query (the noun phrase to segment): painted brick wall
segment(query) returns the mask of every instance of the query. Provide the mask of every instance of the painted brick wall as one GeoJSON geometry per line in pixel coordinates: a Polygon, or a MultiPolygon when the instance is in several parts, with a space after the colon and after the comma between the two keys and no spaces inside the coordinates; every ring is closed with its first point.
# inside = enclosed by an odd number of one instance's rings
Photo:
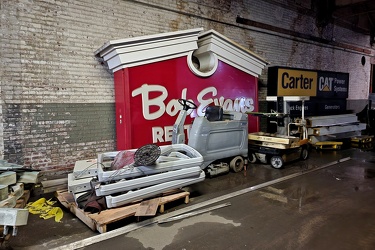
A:
{"type": "Polygon", "coordinates": [[[41,169],[62,168],[69,168],[79,159],[88,159],[93,157],[99,153],[113,148],[115,139],[114,104],[100,103],[46,103],[38,104],[24,103],[22,104],[8,104],[3,106],[4,126],[4,157],[10,161],[29,167],[36,167],[41,169]]]}
{"type": "MultiPolygon", "coordinates": [[[[368,60],[372,55],[358,52],[291,36],[282,32],[236,23],[237,16],[261,23],[371,50],[368,37],[337,26],[329,25],[322,29],[317,28],[310,7],[310,1],[266,0],[233,1],[223,0],[216,1],[206,0],[99,0],[66,0],[62,1],[50,0],[2,0],[0,3],[2,40],[0,44],[1,101],[0,148],[1,156],[13,162],[37,168],[68,168],[73,166],[74,161],[97,156],[97,152],[115,150],[113,75],[94,55],[94,51],[110,40],[201,27],[206,30],[214,29],[267,59],[273,66],[278,65],[314,69],[350,72],[349,100],[367,100],[370,64],[360,65],[362,55],[368,60]]],[[[266,94],[267,69],[261,77],[260,100],[264,102],[266,94]]]]}

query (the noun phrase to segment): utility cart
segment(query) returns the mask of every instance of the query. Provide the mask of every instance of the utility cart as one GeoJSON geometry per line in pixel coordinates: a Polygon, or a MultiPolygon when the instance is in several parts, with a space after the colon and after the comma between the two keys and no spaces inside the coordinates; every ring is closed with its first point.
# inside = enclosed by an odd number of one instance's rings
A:
{"type": "Polygon", "coordinates": [[[250,163],[255,163],[258,161],[262,163],[271,164],[271,166],[278,169],[283,167],[284,163],[300,159],[304,160],[308,158],[309,153],[308,146],[308,139],[302,139],[302,140],[298,137],[273,134],[260,132],[255,133],[250,133],[248,136],[248,148],[249,152],[248,155],[250,163]]]}
{"type": "MultiPolygon", "coordinates": [[[[200,166],[206,173],[209,177],[229,172],[230,168],[234,172],[241,172],[247,163],[248,149],[247,145],[248,125],[248,118],[247,114],[233,111],[224,111],[222,107],[218,106],[207,106],[203,116],[195,117],[189,132],[188,145],[198,151],[203,156],[203,162],[200,166]]],[[[187,141],[185,139],[184,126],[188,109],[197,109],[197,105],[191,101],[184,99],[177,100],[182,106],[173,128],[172,144],[183,144],[187,141]]]]}

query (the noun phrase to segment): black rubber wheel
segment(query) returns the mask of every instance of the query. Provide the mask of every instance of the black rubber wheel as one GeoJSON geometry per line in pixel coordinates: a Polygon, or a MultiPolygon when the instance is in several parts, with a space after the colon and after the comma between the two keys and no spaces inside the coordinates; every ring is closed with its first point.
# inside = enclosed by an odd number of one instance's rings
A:
{"type": "Polygon", "coordinates": [[[257,159],[255,153],[250,153],[248,159],[250,163],[256,163],[257,161],[257,159]]]}
{"type": "Polygon", "coordinates": [[[155,162],[161,154],[161,150],[160,147],[154,144],[148,144],[146,145],[145,145],[136,150],[134,157],[134,161],[136,166],[142,166],[140,165],[146,166],[155,164],[155,162]]]}
{"type": "Polygon", "coordinates": [[[284,162],[281,156],[272,156],[270,160],[270,163],[273,168],[279,169],[283,167],[284,163],[284,162]]]}
{"type": "Polygon", "coordinates": [[[244,161],[243,157],[239,156],[237,156],[233,158],[230,162],[230,167],[233,171],[237,173],[238,172],[242,171],[244,167],[244,161]]]}
{"type": "Polygon", "coordinates": [[[304,146],[301,150],[301,154],[300,158],[303,160],[306,160],[309,156],[309,150],[305,147],[304,146]]]}

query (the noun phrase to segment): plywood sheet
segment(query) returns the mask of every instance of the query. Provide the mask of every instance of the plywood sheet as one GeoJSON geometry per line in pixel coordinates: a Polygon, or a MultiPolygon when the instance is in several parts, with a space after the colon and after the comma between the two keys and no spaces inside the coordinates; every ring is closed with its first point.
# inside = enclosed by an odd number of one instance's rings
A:
{"type": "Polygon", "coordinates": [[[161,198],[153,198],[155,199],[146,200],[141,202],[135,214],[135,216],[154,216],[156,213],[159,205],[160,199],[161,198]]]}

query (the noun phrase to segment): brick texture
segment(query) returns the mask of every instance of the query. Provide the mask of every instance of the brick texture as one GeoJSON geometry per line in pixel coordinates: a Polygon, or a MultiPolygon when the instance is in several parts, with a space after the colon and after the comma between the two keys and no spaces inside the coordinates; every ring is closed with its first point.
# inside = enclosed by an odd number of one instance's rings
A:
{"type": "Polygon", "coordinates": [[[77,159],[94,157],[100,152],[106,151],[114,147],[115,136],[114,113],[114,104],[99,103],[95,104],[78,104],[51,103],[47,104],[14,104],[4,105],[3,115],[5,120],[7,121],[4,125],[4,156],[11,161],[29,167],[36,167],[41,169],[60,168],[68,168],[72,166],[77,159]]]}
{"type": "MultiPolygon", "coordinates": [[[[94,157],[98,151],[115,151],[113,74],[95,57],[94,52],[106,42],[110,40],[201,27],[206,30],[214,29],[247,48],[257,53],[270,62],[270,66],[287,66],[311,69],[350,72],[349,100],[362,100],[367,99],[370,74],[370,64],[361,65],[362,55],[369,63],[371,55],[295,37],[289,35],[236,23],[236,17],[240,16],[258,22],[370,50],[368,36],[354,33],[347,29],[337,26],[329,25],[323,28],[316,27],[310,1],[270,0],[228,1],[188,0],[83,0],[79,1],[69,0],[62,1],[50,0],[2,0],[0,4],[1,18],[0,68],[1,78],[1,101],[0,150],[3,157],[17,163],[44,169],[53,168],[72,167],[74,161],[89,157],[94,157]]],[[[264,102],[266,94],[267,68],[259,79],[263,83],[259,93],[260,101],[264,102]]]]}

